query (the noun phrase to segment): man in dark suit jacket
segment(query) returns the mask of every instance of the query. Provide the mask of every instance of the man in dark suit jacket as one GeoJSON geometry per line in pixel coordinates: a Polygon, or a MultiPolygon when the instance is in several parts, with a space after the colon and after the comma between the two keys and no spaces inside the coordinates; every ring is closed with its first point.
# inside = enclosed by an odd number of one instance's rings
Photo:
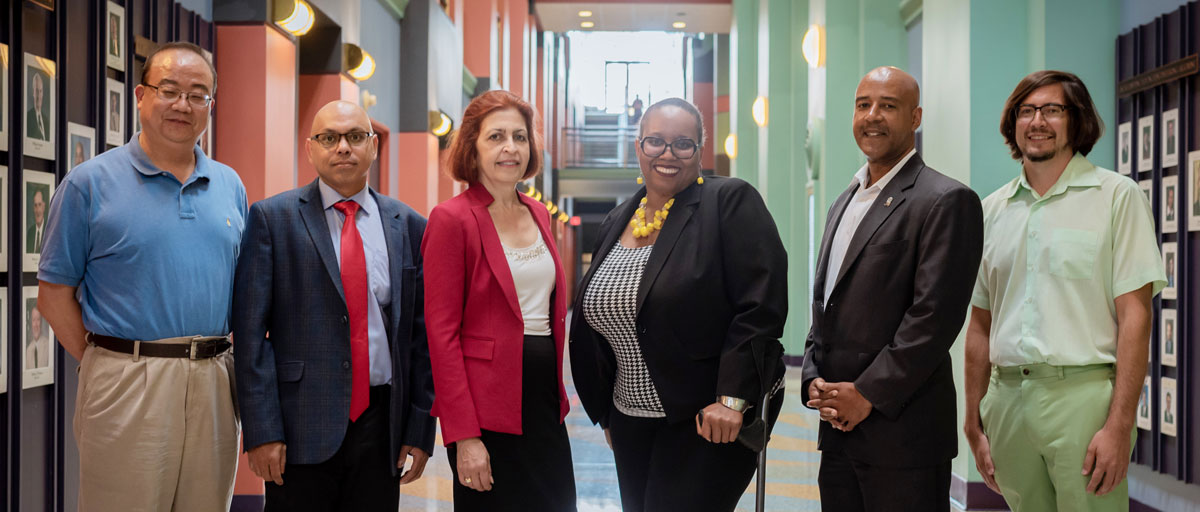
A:
{"type": "Polygon", "coordinates": [[[917,81],[899,69],[886,67],[873,70],[861,80],[856,93],[853,133],[868,162],[829,210],[814,282],[813,321],[805,349],[803,384],[810,397],[809,406],[820,409],[819,448],[823,454],[818,480],[824,510],[853,511],[949,511],[950,462],[957,452],[955,393],[949,349],[962,328],[982,250],[982,214],[980,200],[970,188],[925,166],[915,149],[915,131],[922,121],[917,81]]]}
{"type": "Polygon", "coordinates": [[[43,140],[48,140],[48,123],[50,121],[44,108],[44,80],[43,75],[39,72],[33,70],[31,80],[30,101],[31,105],[27,112],[27,119],[26,124],[27,136],[32,139],[43,140]]]}
{"type": "Polygon", "coordinates": [[[236,372],[244,438],[252,471],[266,480],[266,510],[310,511],[359,510],[396,511],[400,485],[419,479],[433,446],[435,423],[429,412],[434,394],[424,322],[420,245],[426,221],[402,202],[377,194],[367,186],[367,172],[377,153],[378,140],[364,111],[353,103],[337,101],[324,106],[316,115],[306,149],[320,178],[309,185],[259,202],[251,206],[235,278],[233,325],[237,353],[236,372]],[[400,475],[410,455],[413,459],[412,468],[400,475]]]}

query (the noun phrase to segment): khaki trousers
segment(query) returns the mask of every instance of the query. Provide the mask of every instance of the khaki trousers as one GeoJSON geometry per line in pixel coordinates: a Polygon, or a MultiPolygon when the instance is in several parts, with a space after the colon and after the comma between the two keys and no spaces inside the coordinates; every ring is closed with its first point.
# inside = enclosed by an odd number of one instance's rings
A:
{"type": "Polygon", "coordinates": [[[80,451],[79,511],[94,512],[208,512],[229,510],[239,449],[239,426],[233,392],[233,358],[231,350],[209,359],[139,357],[135,362],[133,355],[114,352],[89,344],[81,362],[73,431],[80,451]]]}

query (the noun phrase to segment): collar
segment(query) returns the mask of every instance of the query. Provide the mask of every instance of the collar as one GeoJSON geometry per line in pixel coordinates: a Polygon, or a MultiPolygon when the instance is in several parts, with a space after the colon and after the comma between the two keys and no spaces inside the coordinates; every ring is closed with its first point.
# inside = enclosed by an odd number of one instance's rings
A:
{"type": "Polygon", "coordinates": [[[369,185],[364,185],[363,189],[351,196],[347,197],[342,196],[323,181],[322,179],[318,178],[318,187],[322,203],[323,209],[327,210],[332,207],[335,203],[345,200],[351,200],[357,203],[362,211],[366,212],[369,215],[373,214],[373,201],[370,200],[369,185]]]}
{"type": "MultiPolygon", "coordinates": [[[[154,165],[142,147],[139,141],[140,132],[135,132],[125,146],[129,149],[133,166],[142,174],[148,176],[154,176],[162,174],[170,174],[154,165]]],[[[199,145],[194,145],[193,149],[195,160],[195,167],[191,176],[188,180],[189,183],[196,180],[209,178],[209,158],[204,154],[199,145]]]]}
{"type": "Polygon", "coordinates": [[[869,180],[869,172],[868,165],[864,164],[854,176],[853,180],[858,183],[860,187],[866,190],[875,189],[882,191],[916,153],[916,149],[913,148],[882,177],[869,187],[864,187],[865,183],[869,180]]]}
{"type": "MultiPolygon", "coordinates": [[[[1076,152],[1054,185],[1039,199],[1053,196],[1064,193],[1071,187],[1085,188],[1101,186],[1095,165],[1080,153],[1076,152]]],[[[1028,181],[1023,168],[1018,176],[1007,184],[1002,197],[1012,199],[1023,189],[1037,197],[1036,193],[1028,181]]]]}

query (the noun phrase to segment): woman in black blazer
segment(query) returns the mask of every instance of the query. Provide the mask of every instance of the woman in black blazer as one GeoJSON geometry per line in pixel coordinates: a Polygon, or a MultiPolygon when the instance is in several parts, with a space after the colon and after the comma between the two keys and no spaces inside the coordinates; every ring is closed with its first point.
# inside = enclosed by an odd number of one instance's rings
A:
{"type": "MultiPolygon", "coordinates": [[[[740,429],[757,415],[764,392],[781,387],[783,374],[781,338],[786,314],[786,255],[774,223],[758,191],[742,180],[699,176],[704,135],[700,113],[686,100],[674,98],[658,102],[644,112],[636,148],[646,187],[610,213],[601,226],[593,259],[575,300],[570,345],[573,379],[589,418],[603,426],[614,453],[624,510],[733,510],[753,475],[757,453],[736,441],[740,429]]],[[[780,410],[783,393],[775,393],[768,404],[771,425],[780,410]]]]}

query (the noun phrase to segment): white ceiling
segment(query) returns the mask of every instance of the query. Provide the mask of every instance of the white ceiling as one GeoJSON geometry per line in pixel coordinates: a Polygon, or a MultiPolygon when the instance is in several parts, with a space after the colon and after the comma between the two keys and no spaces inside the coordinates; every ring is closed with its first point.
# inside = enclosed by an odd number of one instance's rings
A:
{"type": "Polygon", "coordinates": [[[537,0],[533,6],[544,30],[563,32],[574,30],[609,31],[677,31],[692,33],[728,33],[731,27],[732,9],[730,3],[670,3],[636,2],[612,3],[611,0],[601,3],[592,3],[577,0],[560,2],[537,0]],[[591,20],[596,26],[590,29],[580,28],[580,21],[591,20]],[[688,25],[683,29],[674,29],[671,24],[676,21],[684,21],[688,25]],[[582,18],[577,14],[582,10],[590,10],[594,14],[589,18],[582,18]]]}

